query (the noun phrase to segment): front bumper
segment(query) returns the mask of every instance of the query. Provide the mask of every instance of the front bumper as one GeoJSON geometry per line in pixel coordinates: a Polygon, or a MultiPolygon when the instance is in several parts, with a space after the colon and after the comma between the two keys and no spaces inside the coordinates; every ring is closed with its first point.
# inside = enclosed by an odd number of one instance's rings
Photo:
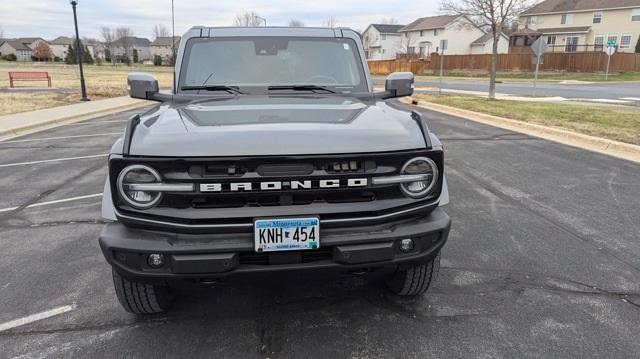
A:
{"type": "Polygon", "coordinates": [[[117,272],[126,277],[136,281],[155,284],[170,284],[174,281],[188,281],[196,283],[213,283],[231,276],[256,275],[261,273],[315,271],[360,272],[381,269],[395,270],[399,267],[408,266],[427,261],[436,256],[447,240],[451,222],[449,217],[442,209],[438,208],[426,216],[401,220],[380,225],[329,229],[321,230],[320,246],[318,250],[265,253],[254,252],[253,233],[191,234],[172,233],[130,228],[118,222],[106,224],[98,240],[105,257],[117,272]],[[152,253],[164,254],[165,266],[155,269],[147,265],[147,256],[152,253]],[[406,254],[399,250],[399,242],[407,237],[415,241],[415,248],[406,254]]]}

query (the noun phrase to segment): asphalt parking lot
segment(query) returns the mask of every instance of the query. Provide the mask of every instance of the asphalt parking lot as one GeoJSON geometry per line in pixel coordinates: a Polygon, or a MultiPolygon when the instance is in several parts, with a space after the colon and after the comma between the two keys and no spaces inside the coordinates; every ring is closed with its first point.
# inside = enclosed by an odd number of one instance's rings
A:
{"type": "Polygon", "coordinates": [[[56,316],[0,331],[0,357],[232,357],[308,358],[481,357],[639,357],[640,345],[640,165],[428,111],[423,111],[447,148],[447,174],[452,201],[447,210],[454,222],[450,239],[443,252],[441,274],[434,289],[419,300],[400,299],[386,293],[381,283],[342,279],[248,284],[182,294],[174,309],[166,315],[138,318],[125,312],[117,302],[111,282],[111,272],[98,247],[97,237],[101,229],[100,198],[106,172],[106,153],[122,131],[129,112],[60,127],[0,143],[0,329],[4,323],[51,310],[60,311],[56,316]]]}

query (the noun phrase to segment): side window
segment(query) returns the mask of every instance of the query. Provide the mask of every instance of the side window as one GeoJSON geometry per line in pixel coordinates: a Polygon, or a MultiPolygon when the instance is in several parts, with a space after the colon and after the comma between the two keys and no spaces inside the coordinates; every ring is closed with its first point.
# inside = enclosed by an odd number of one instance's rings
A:
{"type": "Polygon", "coordinates": [[[627,49],[631,48],[631,46],[632,34],[628,33],[623,33],[620,40],[620,48],[623,49],[627,49]]]}
{"type": "Polygon", "coordinates": [[[434,36],[438,36],[438,29],[434,29],[434,36]]]}
{"type": "Polygon", "coordinates": [[[602,23],[603,12],[594,12],[593,15],[593,24],[598,24],[602,23]]]}
{"type": "Polygon", "coordinates": [[[640,8],[636,9],[633,9],[632,12],[632,21],[639,21],[640,23],[640,8]]]}
{"type": "Polygon", "coordinates": [[[571,14],[563,14],[561,17],[561,24],[565,25],[566,24],[572,24],[573,20],[573,15],[571,14]]]}

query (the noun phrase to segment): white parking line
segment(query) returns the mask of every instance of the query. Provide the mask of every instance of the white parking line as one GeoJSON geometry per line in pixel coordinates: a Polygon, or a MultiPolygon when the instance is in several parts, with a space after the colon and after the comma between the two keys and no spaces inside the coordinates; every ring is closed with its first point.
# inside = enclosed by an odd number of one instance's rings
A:
{"type": "Polygon", "coordinates": [[[122,135],[124,132],[115,132],[113,133],[106,133],[86,135],[60,136],[62,137],[51,137],[39,138],[19,140],[6,141],[0,142],[0,144],[19,143],[26,142],[45,141],[52,140],[69,139],[76,138],[95,137],[115,135],[122,135]]]}
{"type": "Polygon", "coordinates": [[[101,155],[84,156],[76,157],[64,158],[45,160],[26,162],[16,163],[4,164],[0,164],[0,168],[7,167],[19,166],[30,165],[45,163],[56,162],[76,160],[82,159],[86,159],[102,157],[106,157],[109,155],[107,154],[99,154],[101,155]]]}
{"type": "Polygon", "coordinates": [[[0,332],[8,330],[13,328],[31,323],[48,318],[68,312],[76,308],[76,304],[75,304],[60,307],[39,313],[20,318],[18,319],[0,324],[0,332]]]}
{"type": "MultiPolygon", "coordinates": [[[[50,201],[46,202],[35,203],[27,206],[24,208],[31,208],[45,206],[55,204],[68,202],[81,200],[85,199],[101,197],[103,193],[97,193],[99,194],[94,194],[63,199],[50,201]]],[[[1,209],[0,208],[0,213],[7,212],[15,210],[21,207],[17,206],[1,209]]]]}
{"type": "Polygon", "coordinates": [[[634,101],[640,101],[640,98],[632,97],[628,97],[626,98],[621,98],[621,100],[634,101]]]}

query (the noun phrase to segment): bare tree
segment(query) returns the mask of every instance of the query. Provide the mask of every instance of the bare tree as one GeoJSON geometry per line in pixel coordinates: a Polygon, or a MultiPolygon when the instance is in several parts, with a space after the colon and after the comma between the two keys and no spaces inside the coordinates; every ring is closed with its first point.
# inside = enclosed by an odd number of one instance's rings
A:
{"type": "Polygon", "coordinates": [[[237,14],[234,20],[234,26],[241,27],[257,27],[263,25],[265,20],[261,17],[254,11],[246,12],[245,13],[237,14]]]}
{"type": "Polygon", "coordinates": [[[300,20],[295,19],[291,19],[293,20],[290,20],[288,26],[291,27],[304,27],[306,26],[304,22],[300,20]]]}
{"type": "Polygon", "coordinates": [[[498,50],[498,46],[502,31],[510,22],[516,20],[519,14],[532,5],[532,0],[441,0],[441,9],[452,14],[463,16],[467,20],[474,26],[484,31],[490,32],[493,40],[489,96],[490,99],[495,99],[498,50]]]}
{"type": "Polygon", "coordinates": [[[0,38],[1,40],[4,36],[4,32],[2,28],[0,26],[0,38]]]}
{"type": "Polygon", "coordinates": [[[169,30],[165,25],[161,24],[155,24],[152,30],[154,35],[154,39],[156,39],[160,37],[170,37],[171,35],[170,31],[169,30]]]}
{"type": "Polygon", "coordinates": [[[102,26],[100,29],[101,36],[103,41],[104,49],[105,47],[105,58],[109,58],[113,65],[115,66],[116,60],[115,62],[115,57],[113,51],[113,43],[115,40],[115,35],[114,30],[106,26],[102,26]]]}
{"type": "Polygon", "coordinates": [[[380,23],[383,24],[393,25],[397,25],[399,24],[398,20],[392,17],[388,18],[383,18],[380,23]]]}
{"type": "Polygon", "coordinates": [[[335,28],[337,25],[336,17],[332,16],[323,21],[322,26],[324,27],[331,28],[335,28]]]}
{"type": "Polygon", "coordinates": [[[123,60],[129,64],[131,63],[133,52],[132,50],[133,46],[132,38],[134,34],[132,29],[128,27],[118,27],[115,31],[115,37],[117,38],[118,46],[122,47],[124,50],[123,60]]]}
{"type": "Polygon", "coordinates": [[[416,32],[407,31],[409,32],[403,32],[401,36],[400,46],[397,53],[403,55],[408,55],[408,56],[416,54],[415,47],[417,43],[418,37],[416,32]]]}

